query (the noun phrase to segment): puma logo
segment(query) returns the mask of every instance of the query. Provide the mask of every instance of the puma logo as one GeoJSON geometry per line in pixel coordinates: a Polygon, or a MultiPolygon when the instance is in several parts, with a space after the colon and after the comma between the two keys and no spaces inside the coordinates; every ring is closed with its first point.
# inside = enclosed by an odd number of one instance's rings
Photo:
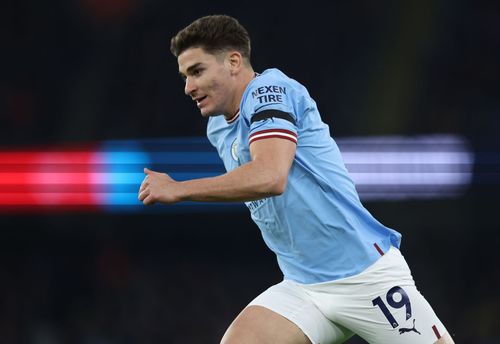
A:
{"type": "Polygon", "coordinates": [[[413,319],[413,328],[400,328],[399,330],[399,334],[403,334],[404,333],[413,331],[419,334],[420,336],[421,334],[415,327],[415,319],[413,319]]]}

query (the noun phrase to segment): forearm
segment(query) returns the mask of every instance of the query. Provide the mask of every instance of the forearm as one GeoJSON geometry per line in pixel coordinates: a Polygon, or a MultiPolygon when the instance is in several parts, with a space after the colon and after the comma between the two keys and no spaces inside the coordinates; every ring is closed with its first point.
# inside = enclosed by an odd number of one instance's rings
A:
{"type": "Polygon", "coordinates": [[[252,161],[223,175],[214,177],[197,179],[180,182],[178,185],[179,198],[183,201],[219,202],[250,201],[280,194],[284,191],[285,181],[274,171],[262,167],[262,165],[252,161]]]}
{"type": "Polygon", "coordinates": [[[227,202],[250,201],[282,194],[287,184],[288,174],[293,162],[296,146],[293,142],[277,138],[269,138],[253,143],[250,148],[251,161],[223,175],[210,178],[204,178],[178,182],[172,179],[168,174],[157,172],[144,168],[145,177],[139,189],[138,199],[148,206],[157,202],[167,204],[173,204],[182,201],[217,202],[227,202]]]}

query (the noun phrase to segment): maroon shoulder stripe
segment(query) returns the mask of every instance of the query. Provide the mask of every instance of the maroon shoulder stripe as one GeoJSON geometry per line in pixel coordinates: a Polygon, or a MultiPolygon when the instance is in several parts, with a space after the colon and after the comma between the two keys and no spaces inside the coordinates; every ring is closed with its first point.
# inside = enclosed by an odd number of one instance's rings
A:
{"type": "Polygon", "coordinates": [[[384,254],[384,253],[380,247],[379,247],[377,243],[373,243],[373,244],[375,248],[382,257],[384,254]]]}

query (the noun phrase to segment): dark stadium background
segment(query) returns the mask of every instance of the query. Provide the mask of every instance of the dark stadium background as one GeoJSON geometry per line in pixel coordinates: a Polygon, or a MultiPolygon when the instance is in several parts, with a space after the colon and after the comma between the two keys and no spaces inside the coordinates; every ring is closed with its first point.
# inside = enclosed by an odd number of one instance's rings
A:
{"type": "MultiPolygon", "coordinates": [[[[262,1],[179,2],[155,0],[94,0],[50,1],[19,0],[1,4],[0,13],[0,150],[122,139],[203,136],[206,122],[184,94],[175,59],[169,53],[169,38],[193,19],[206,14],[226,13],[238,17],[253,39],[253,67],[258,71],[271,67],[279,68],[307,86],[335,137],[448,133],[464,136],[476,154],[475,179],[462,197],[449,199],[365,202],[365,206],[383,223],[403,233],[402,248],[418,285],[458,343],[499,343],[500,275],[498,252],[500,245],[499,195],[500,165],[500,14],[498,2],[437,0],[379,1],[288,2],[262,1]]],[[[217,343],[227,326],[247,302],[281,277],[274,256],[266,249],[246,210],[190,213],[118,214],[75,212],[0,214],[0,342],[46,344],[73,343],[91,344],[126,343],[217,343]]]]}

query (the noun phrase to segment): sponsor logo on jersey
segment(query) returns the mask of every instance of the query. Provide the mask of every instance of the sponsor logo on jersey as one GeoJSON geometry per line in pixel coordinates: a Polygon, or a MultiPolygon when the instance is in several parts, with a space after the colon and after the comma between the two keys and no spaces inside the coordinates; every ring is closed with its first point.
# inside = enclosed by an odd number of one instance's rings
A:
{"type": "Polygon", "coordinates": [[[252,212],[257,209],[263,204],[264,204],[267,199],[268,198],[263,198],[265,199],[261,199],[253,201],[245,202],[246,205],[249,209],[252,212]]]}
{"type": "Polygon", "coordinates": [[[286,95],[286,87],[280,86],[271,85],[269,86],[263,86],[256,89],[252,92],[252,97],[258,100],[260,104],[267,103],[279,103],[283,102],[283,95],[286,95]]]}

